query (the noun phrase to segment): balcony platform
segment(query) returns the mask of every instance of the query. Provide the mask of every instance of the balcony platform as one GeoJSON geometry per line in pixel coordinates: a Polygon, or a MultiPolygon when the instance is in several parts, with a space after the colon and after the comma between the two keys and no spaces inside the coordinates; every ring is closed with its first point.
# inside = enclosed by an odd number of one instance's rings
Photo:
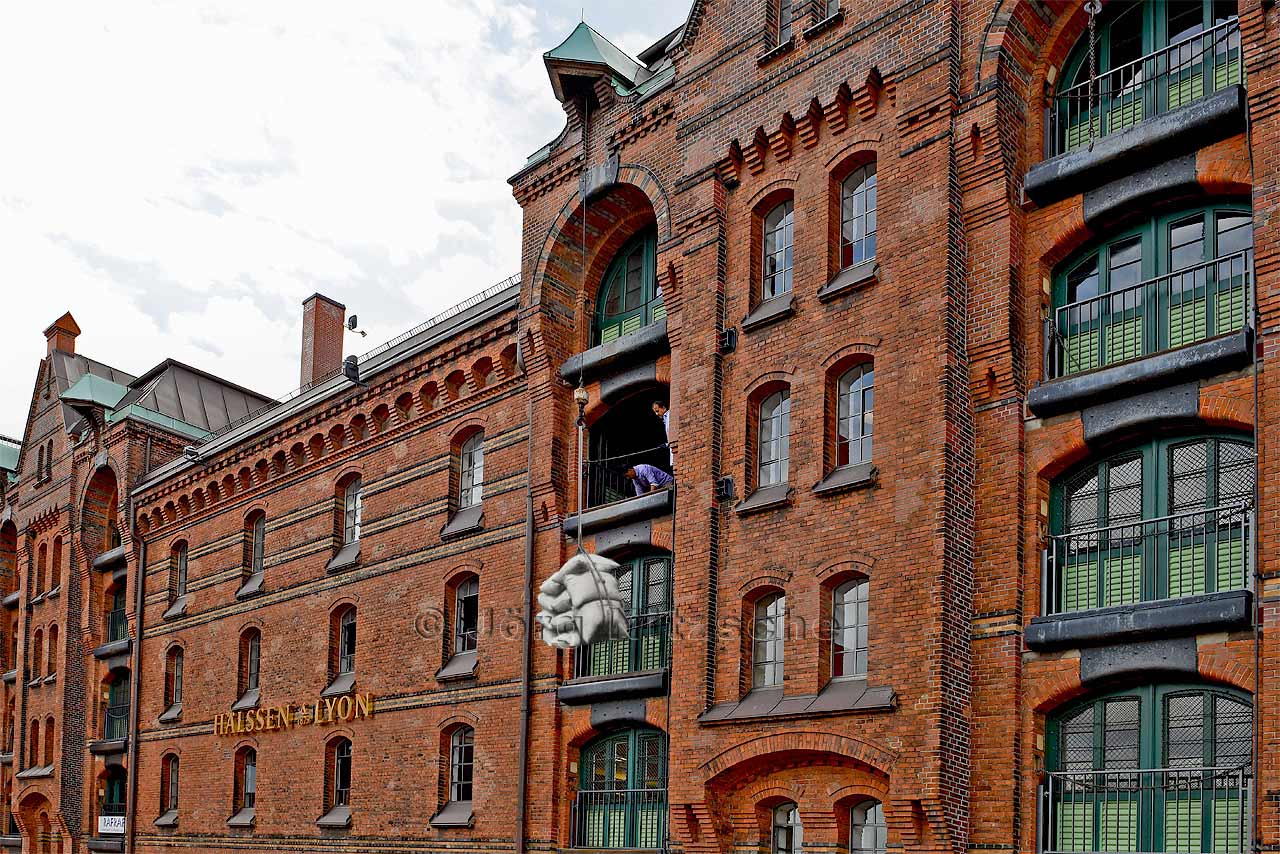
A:
{"type": "Polygon", "coordinates": [[[1253,594],[1247,590],[1227,591],[1175,599],[1169,599],[1033,618],[1026,630],[1025,644],[1033,650],[1056,650],[1126,642],[1156,637],[1165,638],[1191,636],[1208,632],[1246,628],[1252,624],[1253,594]]]}
{"type": "MultiPolygon", "coordinates": [[[[674,505],[674,489],[661,489],[637,496],[586,510],[582,517],[582,533],[586,535],[632,523],[670,515],[674,505]]],[[[578,513],[565,517],[562,523],[562,531],[569,536],[576,536],[578,529],[578,513]]]]}
{"type": "Polygon", "coordinates": [[[661,696],[666,695],[669,672],[664,669],[601,676],[581,677],[568,681],[557,689],[557,699],[564,705],[576,705],[640,697],[661,696]]]}

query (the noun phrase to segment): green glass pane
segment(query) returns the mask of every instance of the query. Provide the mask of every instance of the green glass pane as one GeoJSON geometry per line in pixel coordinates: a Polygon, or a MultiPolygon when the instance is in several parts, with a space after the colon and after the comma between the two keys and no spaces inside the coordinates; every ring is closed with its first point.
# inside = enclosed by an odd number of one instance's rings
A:
{"type": "Polygon", "coordinates": [[[1244,851],[1243,836],[1244,817],[1245,813],[1243,796],[1238,794],[1215,796],[1213,803],[1212,854],[1237,854],[1244,851]]]}
{"type": "Polygon", "coordinates": [[[1174,348],[1184,346],[1207,338],[1207,300],[1203,298],[1188,299],[1171,307],[1169,318],[1169,347],[1174,348]]]}
{"type": "Polygon", "coordinates": [[[1117,555],[1107,557],[1104,562],[1105,606],[1134,603],[1140,601],[1142,585],[1142,560],[1140,555],[1117,555]]]}
{"type": "Polygon", "coordinates": [[[1138,804],[1133,800],[1105,802],[1099,805],[1099,847],[1095,849],[1080,849],[1104,852],[1137,852],[1138,832],[1138,804]]]}
{"type": "Polygon", "coordinates": [[[1093,850],[1093,822],[1094,804],[1072,802],[1058,804],[1056,834],[1056,850],[1070,852],[1085,852],[1093,850]]]}
{"type": "Polygon", "coordinates": [[[1235,590],[1242,589],[1245,585],[1245,559],[1244,540],[1238,536],[1220,539],[1217,545],[1216,564],[1216,580],[1217,590],[1235,590]]]}
{"type": "Polygon", "coordinates": [[[1093,560],[1080,560],[1067,564],[1063,590],[1063,609],[1067,611],[1088,610],[1097,607],[1097,563],[1093,560]]]}
{"type": "Polygon", "coordinates": [[[1223,288],[1224,283],[1220,283],[1219,290],[1215,296],[1215,335],[1239,330],[1244,326],[1245,314],[1245,290],[1242,284],[1238,285],[1233,280],[1232,287],[1223,288]]]}
{"type": "Polygon", "coordinates": [[[1106,362],[1110,364],[1138,357],[1143,352],[1143,325],[1141,316],[1119,320],[1113,319],[1106,329],[1106,362]]]}
{"type": "Polygon", "coordinates": [[[1169,792],[1163,802],[1164,820],[1164,851],[1182,854],[1202,854],[1202,806],[1199,797],[1191,797],[1184,793],[1169,792]]]}
{"type": "Polygon", "coordinates": [[[1174,598],[1201,594],[1206,592],[1206,574],[1205,570],[1206,550],[1204,544],[1193,544],[1170,548],[1168,562],[1168,579],[1169,597],[1174,598]]]}
{"type": "Polygon", "coordinates": [[[1198,71],[1175,74],[1170,78],[1169,87],[1169,109],[1174,109],[1191,103],[1204,95],[1204,75],[1198,71]]]}
{"type": "Polygon", "coordinates": [[[1099,336],[1097,330],[1091,330],[1067,335],[1066,339],[1065,354],[1066,363],[1065,367],[1066,373],[1073,373],[1091,370],[1100,366],[1098,347],[1099,336]]]}

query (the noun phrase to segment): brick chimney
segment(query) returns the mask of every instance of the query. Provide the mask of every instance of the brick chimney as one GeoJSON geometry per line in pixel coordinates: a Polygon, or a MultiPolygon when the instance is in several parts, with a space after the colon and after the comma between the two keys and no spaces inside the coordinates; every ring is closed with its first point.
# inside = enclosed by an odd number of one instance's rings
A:
{"type": "Polygon", "coordinates": [[[316,292],[303,302],[302,346],[301,355],[301,385],[305,386],[316,380],[341,369],[345,327],[345,306],[316,292]]]}
{"type": "Polygon", "coordinates": [[[44,331],[47,342],[47,353],[52,354],[54,350],[75,354],[75,341],[81,330],[71,314],[67,311],[44,331]]]}

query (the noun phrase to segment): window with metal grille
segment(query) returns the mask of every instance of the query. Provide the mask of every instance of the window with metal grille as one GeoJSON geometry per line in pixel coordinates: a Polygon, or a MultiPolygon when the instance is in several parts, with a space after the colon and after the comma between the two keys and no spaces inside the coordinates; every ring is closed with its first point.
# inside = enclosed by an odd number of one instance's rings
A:
{"type": "Polygon", "coordinates": [[[764,597],[755,604],[752,641],[753,659],[752,685],[756,688],[782,685],[784,673],[784,644],[786,625],[786,596],[776,592],[764,597]]]}
{"type": "Polygon", "coordinates": [[[788,390],[782,390],[768,396],[760,403],[759,418],[758,487],[765,487],[787,483],[789,472],[790,399],[788,390]]]}
{"type": "Polygon", "coordinates": [[[484,470],[484,432],[477,432],[466,440],[461,447],[459,465],[459,490],[458,509],[465,509],[480,504],[483,498],[484,470]]]}
{"type": "Polygon", "coordinates": [[[794,256],[794,209],[792,200],[788,199],[775,207],[765,216],[763,227],[763,238],[762,300],[768,300],[792,292],[794,256]]]}
{"type": "Polygon", "coordinates": [[[854,170],[841,184],[841,217],[840,264],[841,270],[872,259],[876,256],[877,232],[877,187],[876,164],[871,162],[854,170]]]}
{"type": "Polygon", "coordinates": [[[470,802],[472,798],[474,755],[474,729],[468,726],[458,726],[450,736],[449,776],[449,800],[453,802],[470,802]]]}

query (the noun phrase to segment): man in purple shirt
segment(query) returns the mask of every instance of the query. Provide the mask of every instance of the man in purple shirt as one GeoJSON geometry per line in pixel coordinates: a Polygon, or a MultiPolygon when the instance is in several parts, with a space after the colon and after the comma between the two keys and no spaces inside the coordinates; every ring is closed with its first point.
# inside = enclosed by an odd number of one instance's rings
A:
{"type": "Polygon", "coordinates": [[[670,485],[674,482],[672,476],[661,469],[649,464],[639,464],[627,469],[625,474],[633,483],[636,495],[641,495],[670,485]]]}

